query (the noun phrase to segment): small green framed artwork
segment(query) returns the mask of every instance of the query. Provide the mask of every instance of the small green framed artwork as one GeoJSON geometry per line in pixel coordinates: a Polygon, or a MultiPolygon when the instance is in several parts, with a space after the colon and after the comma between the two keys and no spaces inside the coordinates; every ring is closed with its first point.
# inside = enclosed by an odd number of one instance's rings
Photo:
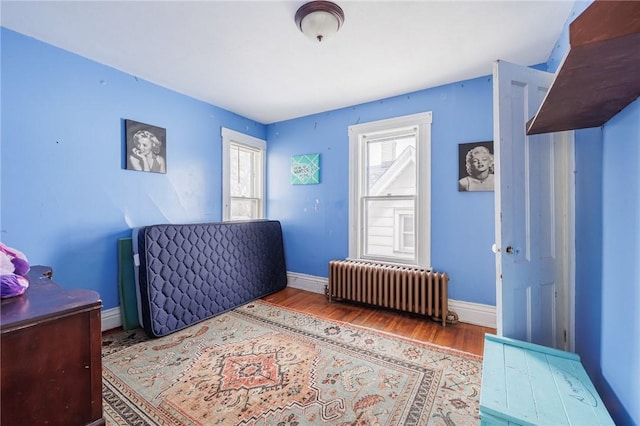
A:
{"type": "Polygon", "coordinates": [[[291,158],[291,167],[290,171],[291,175],[291,184],[296,185],[318,184],[320,181],[320,164],[319,160],[320,154],[316,153],[317,154],[309,154],[293,156],[291,158]]]}

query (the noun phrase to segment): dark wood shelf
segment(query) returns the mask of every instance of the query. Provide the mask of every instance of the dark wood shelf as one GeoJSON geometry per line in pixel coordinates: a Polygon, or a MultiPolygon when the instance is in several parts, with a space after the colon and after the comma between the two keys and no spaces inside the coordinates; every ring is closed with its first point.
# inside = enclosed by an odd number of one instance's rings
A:
{"type": "Polygon", "coordinates": [[[569,29],[570,49],[561,65],[537,114],[527,125],[527,135],[601,126],[632,102],[640,95],[640,1],[616,1],[596,0],[578,17],[571,23],[569,29]]]}

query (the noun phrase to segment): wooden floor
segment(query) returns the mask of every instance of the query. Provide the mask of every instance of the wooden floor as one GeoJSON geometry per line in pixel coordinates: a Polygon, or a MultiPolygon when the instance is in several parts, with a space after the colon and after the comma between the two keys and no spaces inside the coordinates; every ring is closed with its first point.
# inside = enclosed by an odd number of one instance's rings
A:
{"type": "Polygon", "coordinates": [[[281,291],[262,298],[271,303],[290,308],[320,317],[349,323],[392,333],[406,337],[481,355],[483,351],[484,333],[490,333],[495,334],[495,329],[462,323],[442,327],[441,323],[410,314],[343,302],[337,302],[329,303],[324,295],[288,287],[281,291]]]}

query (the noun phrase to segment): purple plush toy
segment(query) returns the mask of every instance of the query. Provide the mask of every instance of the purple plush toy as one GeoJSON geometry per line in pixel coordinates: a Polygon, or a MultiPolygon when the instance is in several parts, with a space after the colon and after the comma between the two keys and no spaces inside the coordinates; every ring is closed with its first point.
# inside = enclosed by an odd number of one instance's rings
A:
{"type": "Polygon", "coordinates": [[[11,248],[0,242],[0,298],[7,298],[23,294],[26,290],[29,284],[28,280],[25,277],[30,268],[26,256],[21,252],[15,249],[11,248]]]}

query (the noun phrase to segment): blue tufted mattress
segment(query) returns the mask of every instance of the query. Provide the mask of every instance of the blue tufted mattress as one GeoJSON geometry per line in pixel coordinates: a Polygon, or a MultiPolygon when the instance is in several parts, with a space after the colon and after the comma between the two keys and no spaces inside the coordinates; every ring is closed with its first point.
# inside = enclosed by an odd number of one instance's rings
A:
{"type": "Polygon", "coordinates": [[[286,271],[281,226],[278,221],[262,220],[261,221],[145,226],[134,231],[139,264],[137,273],[138,307],[140,322],[148,335],[155,337],[163,336],[282,289],[286,286],[286,271]]]}

